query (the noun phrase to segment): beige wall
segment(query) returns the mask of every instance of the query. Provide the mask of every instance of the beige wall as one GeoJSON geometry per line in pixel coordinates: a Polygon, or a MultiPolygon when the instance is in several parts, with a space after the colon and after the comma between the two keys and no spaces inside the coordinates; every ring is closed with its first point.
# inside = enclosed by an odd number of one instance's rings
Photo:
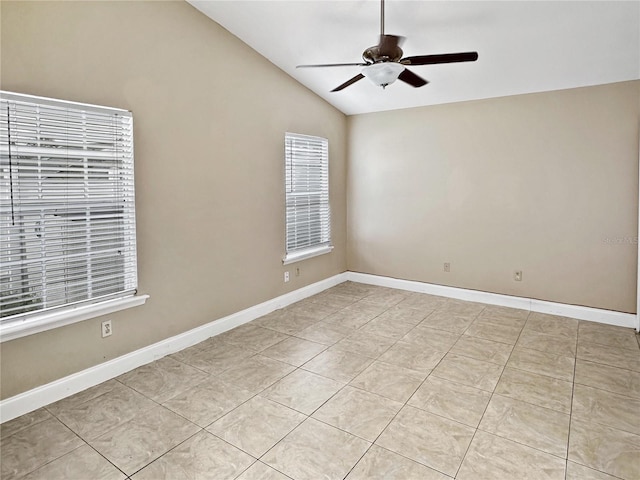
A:
{"type": "Polygon", "coordinates": [[[106,316],[1,344],[2,399],[142,347],[346,270],[345,182],[346,178],[346,117],[277,68],[205,16],[184,2],[1,2],[1,87],[5,90],[130,109],[134,113],[139,269],[140,292],[151,296],[146,305],[112,315],[114,335],[104,340],[100,336],[100,323],[106,316]],[[285,130],[329,138],[331,197],[334,252],[299,263],[301,275],[283,284],[284,223],[283,148],[285,130]]]}
{"type": "Polygon", "coordinates": [[[349,117],[348,212],[348,270],[540,299],[635,313],[637,249],[638,197],[638,134],[640,81],[617,84],[349,117]],[[523,270],[523,282],[513,281],[514,270],[523,270]],[[443,262],[451,262],[451,273],[443,272],[443,262]]]}

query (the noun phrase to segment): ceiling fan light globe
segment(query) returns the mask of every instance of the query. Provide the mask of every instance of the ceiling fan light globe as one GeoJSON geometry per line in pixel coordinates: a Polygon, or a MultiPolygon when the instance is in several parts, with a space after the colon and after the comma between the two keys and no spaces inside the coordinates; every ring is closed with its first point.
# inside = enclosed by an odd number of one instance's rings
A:
{"type": "Polygon", "coordinates": [[[396,62],[384,62],[380,63],[377,63],[370,65],[364,67],[361,72],[364,76],[368,78],[377,86],[386,86],[396,81],[401,73],[405,70],[404,66],[396,62]]]}

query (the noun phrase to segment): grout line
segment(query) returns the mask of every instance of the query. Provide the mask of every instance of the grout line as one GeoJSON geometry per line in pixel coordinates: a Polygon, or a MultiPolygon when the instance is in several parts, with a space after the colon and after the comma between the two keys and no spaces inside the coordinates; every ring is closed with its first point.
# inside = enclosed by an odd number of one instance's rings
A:
{"type": "Polygon", "coordinates": [[[493,398],[495,394],[495,390],[501,380],[507,365],[510,359],[512,354],[525,326],[530,314],[530,311],[525,321],[516,340],[507,360],[504,365],[501,373],[495,386],[491,393],[491,396],[485,407],[476,427],[472,438],[463,456],[459,466],[454,477],[455,478],[458,474],[463,465],[465,460],[474,441],[480,425],[493,398]]]}
{"type": "Polygon", "coordinates": [[[575,350],[576,354],[574,360],[574,366],[572,386],[571,397],[571,401],[569,407],[569,428],[567,438],[566,450],[565,471],[565,480],[567,475],[568,469],[569,456],[570,446],[571,434],[573,419],[573,402],[575,391],[576,379],[576,375],[578,344],[579,331],[580,327],[580,323],[578,323],[578,330],[576,335],[575,350]]]}

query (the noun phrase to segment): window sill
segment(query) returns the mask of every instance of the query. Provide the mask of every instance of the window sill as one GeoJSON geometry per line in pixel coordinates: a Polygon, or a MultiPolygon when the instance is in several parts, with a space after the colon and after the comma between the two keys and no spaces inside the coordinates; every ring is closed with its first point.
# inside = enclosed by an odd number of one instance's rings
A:
{"type": "Polygon", "coordinates": [[[4,325],[0,325],[0,343],[67,325],[144,304],[150,295],[135,295],[127,297],[109,300],[89,305],[80,306],[66,310],[44,313],[21,319],[15,321],[4,325]]]}
{"type": "Polygon", "coordinates": [[[324,246],[308,249],[298,252],[296,252],[286,255],[283,261],[283,265],[287,265],[317,256],[329,253],[333,250],[334,247],[330,245],[331,246],[324,246]]]}

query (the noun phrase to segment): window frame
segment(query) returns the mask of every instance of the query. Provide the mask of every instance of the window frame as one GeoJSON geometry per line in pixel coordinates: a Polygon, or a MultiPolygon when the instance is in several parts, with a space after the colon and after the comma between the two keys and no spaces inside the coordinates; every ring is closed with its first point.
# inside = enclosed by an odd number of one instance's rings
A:
{"type": "MultiPolygon", "coordinates": [[[[331,233],[330,181],[329,172],[329,150],[328,139],[322,137],[286,132],[284,145],[285,149],[284,161],[285,177],[285,254],[282,260],[284,266],[289,264],[331,252],[333,249],[331,233]],[[306,209],[308,215],[315,214],[319,218],[312,228],[308,228],[307,236],[319,236],[318,240],[311,244],[290,248],[290,244],[295,242],[290,237],[290,205],[295,197],[304,199],[305,195],[309,204],[306,209]],[[292,142],[310,142],[309,153],[303,158],[297,161],[309,162],[317,158],[317,153],[311,152],[313,148],[321,150],[319,173],[312,177],[308,171],[297,174],[309,183],[310,180],[321,181],[320,187],[318,191],[303,190],[294,192],[296,182],[294,178],[294,172],[296,168],[295,161],[292,157],[293,151],[292,142]],[[315,196],[319,198],[317,210],[310,206],[310,198],[315,196]],[[313,228],[314,233],[310,233],[313,228]]],[[[293,231],[298,232],[297,225],[293,225],[293,231]]],[[[304,213],[305,207],[300,208],[304,213]]],[[[300,163],[297,168],[301,168],[300,163]]]]}
{"type": "MultiPolygon", "coordinates": [[[[123,204],[121,213],[109,213],[110,216],[115,214],[115,217],[105,217],[104,214],[97,210],[99,217],[93,217],[93,206],[92,210],[88,210],[88,200],[79,200],[75,202],[72,200],[79,197],[73,193],[76,190],[69,190],[75,188],[72,184],[62,182],[67,187],[62,187],[63,192],[72,192],[71,194],[66,193],[61,197],[57,192],[61,187],[56,187],[52,184],[51,190],[47,190],[47,195],[56,195],[51,198],[63,198],[66,206],[64,212],[71,212],[80,207],[87,209],[86,213],[84,215],[85,221],[92,223],[97,222],[97,226],[93,227],[89,224],[85,226],[78,224],[70,234],[59,233],[53,235],[74,235],[66,241],[72,242],[84,238],[87,243],[103,241],[105,232],[111,231],[114,232],[113,228],[116,228],[115,232],[120,232],[120,227],[108,226],[112,223],[104,224],[104,222],[117,222],[117,225],[122,225],[122,228],[126,230],[126,233],[112,233],[108,238],[120,238],[116,235],[122,235],[123,242],[122,247],[118,247],[118,256],[121,250],[126,253],[123,253],[122,268],[122,275],[121,280],[117,280],[121,277],[117,276],[103,277],[105,280],[100,280],[101,277],[93,281],[104,282],[108,278],[112,278],[116,280],[109,280],[109,284],[113,284],[113,290],[115,291],[110,292],[108,287],[103,293],[96,293],[95,296],[91,293],[92,280],[88,278],[84,281],[86,286],[87,294],[86,293],[87,298],[75,299],[73,295],[69,297],[63,294],[63,296],[57,296],[58,300],[54,300],[54,305],[47,307],[48,297],[39,297],[41,305],[37,308],[31,311],[24,311],[8,315],[4,318],[0,318],[0,342],[3,342],[14,339],[66,325],[91,318],[139,305],[144,304],[149,297],[148,295],[138,295],[137,292],[138,285],[137,280],[137,251],[135,211],[135,190],[133,170],[134,165],[133,160],[133,120],[132,113],[129,111],[115,108],[86,104],[36,96],[4,91],[0,91],[0,98],[2,99],[3,109],[6,105],[7,111],[7,119],[3,121],[3,129],[6,123],[8,130],[13,124],[11,119],[13,115],[17,115],[17,108],[26,108],[28,112],[30,108],[37,112],[48,109],[53,115],[57,115],[55,112],[65,113],[64,128],[71,128],[65,131],[73,132],[78,135],[84,138],[87,138],[88,133],[83,130],[81,132],[73,130],[73,119],[70,125],[66,119],[70,119],[82,117],[88,119],[83,121],[89,122],[90,117],[92,122],[98,115],[105,118],[104,123],[98,123],[95,125],[107,125],[108,119],[110,118],[113,125],[119,124],[117,119],[121,117],[126,125],[124,132],[125,137],[113,137],[113,141],[120,145],[120,142],[130,143],[130,153],[126,154],[116,149],[115,153],[111,155],[103,166],[102,160],[97,162],[89,159],[95,156],[90,153],[87,155],[80,155],[85,158],[84,163],[85,167],[84,186],[85,198],[93,192],[101,198],[104,196],[105,188],[108,188],[107,192],[117,192],[110,195],[117,195],[113,201],[121,198],[125,199],[123,204]],[[105,165],[117,164],[115,173],[111,171],[110,167],[105,165]],[[129,193],[124,194],[118,193],[116,193],[126,189],[129,193]],[[127,173],[123,173],[120,169],[121,168],[129,169],[127,173]],[[118,220],[110,220],[107,218],[122,218],[121,222],[118,220]],[[13,108],[12,113],[8,110],[12,105],[16,105],[13,108]],[[109,169],[109,173],[102,173],[107,171],[108,167],[109,169]],[[24,105],[24,107],[18,107],[18,105],[24,105]],[[119,287],[119,285],[121,281],[122,287],[119,287]],[[106,177],[103,175],[109,175],[106,177]],[[119,195],[125,195],[122,197],[119,195]],[[81,232],[79,234],[75,232],[81,232]],[[96,228],[99,230],[94,230],[96,228]]],[[[56,162],[60,164],[66,163],[65,162],[64,158],[66,158],[67,165],[72,165],[73,160],[68,160],[77,157],[69,156],[74,154],[68,153],[66,157],[58,157],[62,160],[54,160],[55,156],[59,156],[59,150],[54,150],[60,148],[57,143],[49,147],[36,147],[41,140],[38,140],[37,144],[28,143],[24,144],[15,144],[16,154],[19,159],[21,157],[27,159],[22,161],[31,162],[37,162],[38,166],[42,163],[47,169],[51,169],[53,164],[53,170],[55,171],[56,162]],[[49,150],[42,153],[29,153],[36,150],[44,151],[42,150],[48,149],[49,150]],[[35,145],[32,147],[28,145],[35,145]]],[[[119,275],[120,269],[119,260],[99,260],[99,258],[112,258],[110,257],[105,257],[101,250],[95,250],[95,254],[93,248],[99,248],[97,247],[92,247],[92,250],[88,251],[86,259],[86,265],[87,273],[83,274],[81,270],[74,271],[74,272],[68,281],[66,276],[56,278],[55,288],[67,290],[72,288],[72,285],[83,285],[82,278],[90,275],[91,269],[95,267],[93,262],[101,262],[110,261],[112,265],[117,265],[110,267],[110,275],[119,275]],[[75,282],[66,287],[66,282],[70,282],[72,278],[75,282]],[[98,260],[92,260],[93,258],[98,258],[98,260]],[[77,274],[80,276],[75,276],[77,274]],[[62,284],[58,282],[63,282],[62,284]]],[[[56,124],[56,121],[52,121],[44,125],[40,124],[40,119],[39,115],[36,123],[22,123],[27,126],[21,128],[32,128],[35,133],[34,134],[41,138],[41,130],[59,128],[56,124]]],[[[45,280],[33,280],[29,279],[28,285],[32,288],[39,286],[43,291],[48,288],[53,288],[51,282],[47,283],[46,274],[43,273],[39,275],[45,280]]],[[[85,143],[89,140],[80,141],[80,147],[75,147],[71,147],[71,143],[61,143],[63,149],[68,148],[68,152],[72,152],[72,148],[78,149],[79,148],[92,152],[96,144],[85,143]]],[[[11,171],[11,154],[13,141],[10,143],[8,138],[2,138],[2,150],[7,149],[3,155],[8,155],[9,160],[8,167],[11,171]]],[[[51,179],[55,183],[56,182],[55,177],[47,176],[43,173],[38,173],[37,180],[27,180],[30,182],[38,181],[38,185],[45,180],[51,179]]],[[[54,237],[49,237],[52,239],[48,241],[40,240],[41,250],[47,248],[47,242],[50,246],[52,242],[59,242],[61,239],[54,237]]],[[[15,234],[11,234],[12,229],[11,224],[5,224],[7,237],[3,237],[2,242],[7,242],[10,237],[15,234]]],[[[72,254],[72,260],[64,260],[71,257],[67,257],[65,253],[61,253],[63,259],[62,262],[70,262],[75,265],[78,262],[72,254]]],[[[10,252],[14,250],[9,245],[8,250],[4,251],[4,247],[0,249],[6,255],[14,255],[10,252]]],[[[62,228],[63,230],[68,227],[60,226],[62,227],[48,227],[49,231],[56,231],[62,228]]],[[[71,214],[73,216],[66,220],[66,224],[73,225],[71,222],[76,222],[75,217],[71,214]]],[[[42,215],[50,215],[44,207],[45,203],[43,203],[42,211],[40,215],[43,219],[42,215]]],[[[66,167],[72,169],[68,171],[62,170],[67,175],[73,176],[73,167],[66,167]]],[[[105,155],[105,153],[103,153],[104,147],[99,147],[96,154],[105,155]]],[[[77,266],[67,266],[63,267],[56,267],[54,268],[77,269],[77,266]]],[[[23,187],[21,183],[17,182],[15,185],[19,188],[30,188],[34,187],[23,187]]],[[[99,263],[102,272],[106,272],[104,265],[104,263],[99,263]]],[[[11,189],[14,189],[14,180],[10,178],[11,189]]],[[[12,216],[14,202],[12,196],[11,205],[12,216]]],[[[13,281],[9,276],[9,287],[13,281]]],[[[54,213],[55,216],[61,218],[59,213],[54,213]]],[[[44,263],[47,257],[42,258],[41,262],[44,263]]],[[[12,291],[8,291],[10,295],[15,296],[12,291]]],[[[97,145],[103,145],[101,139],[97,145]]],[[[24,265],[23,260],[20,260],[20,265],[24,265]]],[[[108,207],[97,207],[103,210],[108,207]]],[[[57,223],[63,224],[59,218],[57,223]]],[[[40,234],[36,234],[36,237],[41,238],[40,234]]],[[[50,117],[45,115],[48,122],[50,117]]],[[[93,123],[89,126],[86,128],[92,128],[93,123]]],[[[37,166],[37,171],[39,171],[41,167],[37,166]]],[[[44,194],[40,194],[39,193],[38,198],[43,198],[39,196],[44,194]]],[[[33,257],[31,263],[36,260],[33,257]]],[[[27,175],[27,177],[31,177],[34,175],[27,175]]],[[[67,263],[63,263],[63,265],[70,265],[67,263]]],[[[6,170],[3,175],[7,175],[6,170]]],[[[25,267],[18,267],[17,268],[22,269],[25,267]]],[[[27,122],[27,120],[22,120],[20,121],[27,122]]],[[[59,209],[54,211],[56,212],[60,211],[59,209]]],[[[46,224],[43,223],[43,229],[46,224]]],[[[119,243],[110,245],[119,245],[119,243]]],[[[100,127],[104,129],[108,127],[100,127]]],[[[7,168],[6,164],[3,168],[7,168]]],[[[23,169],[27,167],[19,167],[23,169]]],[[[35,250],[39,250],[37,246],[35,250]]],[[[75,145],[78,145],[77,140],[75,145]]],[[[69,216],[69,213],[64,214],[69,216]]],[[[12,258],[8,256],[7,259],[12,258]]],[[[7,213],[5,210],[5,216],[7,213]]],[[[19,227],[21,230],[23,227],[19,227]]],[[[75,294],[77,297],[78,293],[75,294]]],[[[103,288],[105,288],[103,283],[103,288]]]]}

